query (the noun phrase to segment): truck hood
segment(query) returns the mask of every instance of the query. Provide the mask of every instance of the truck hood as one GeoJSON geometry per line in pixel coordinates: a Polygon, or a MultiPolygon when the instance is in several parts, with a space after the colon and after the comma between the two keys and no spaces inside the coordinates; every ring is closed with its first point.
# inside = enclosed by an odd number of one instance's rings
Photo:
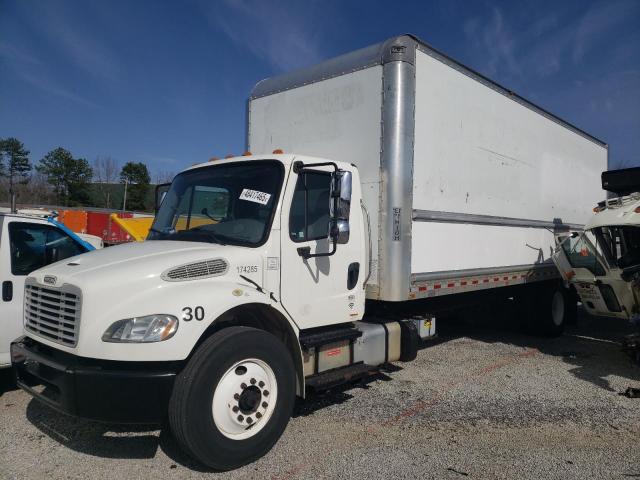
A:
{"type": "Polygon", "coordinates": [[[99,282],[106,286],[110,282],[127,283],[135,278],[150,278],[157,277],[167,269],[188,263],[219,258],[223,258],[230,262],[230,257],[254,257],[253,249],[243,247],[195,242],[156,240],[128,243],[90,252],[49,265],[33,272],[30,276],[36,278],[39,283],[59,286],[63,283],[70,283],[82,287],[85,282],[99,282]],[[46,282],[44,276],[48,277],[46,282]]]}

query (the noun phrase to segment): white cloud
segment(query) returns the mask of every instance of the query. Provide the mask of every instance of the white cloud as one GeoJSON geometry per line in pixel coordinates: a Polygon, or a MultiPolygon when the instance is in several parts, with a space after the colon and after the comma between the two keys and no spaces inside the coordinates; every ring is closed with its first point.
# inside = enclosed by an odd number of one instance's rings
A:
{"type": "Polygon", "coordinates": [[[303,7],[310,5],[306,2],[294,3],[286,7],[281,4],[243,0],[226,0],[221,4],[207,7],[207,15],[213,27],[222,31],[239,47],[248,49],[256,56],[268,62],[275,68],[282,71],[289,70],[321,61],[323,57],[318,34],[310,10],[303,7]]]}
{"type": "Polygon", "coordinates": [[[633,9],[637,7],[637,3],[626,1],[606,1],[598,4],[594,7],[588,10],[580,19],[575,32],[575,38],[572,56],[574,62],[579,62],[593,45],[597,42],[599,36],[615,27],[626,20],[632,15],[633,9]]]}
{"type": "Polygon", "coordinates": [[[597,41],[602,34],[609,32],[629,18],[633,8],[638,8],[634,2],[619,1],[598,3],[577,17],[566,15],[564,19],[553,13],[539,18],[531,23],[522,14],[506,20],[501,10],[495,7],[488,14],[468,20],[464,27],[464,32],[476,55],[483,60],[482,70],[489,75],[496,75],[504,77],[527,77],[533,74],[539,78],[549,77],[561,71],[565,62],[579,63],[589,51],[597,45],[597,41]],[[517,27],[525,24],[525,28],[517,27]]]}
{"type": "Polygon", "coordinates": [[[49,80],[45,79],[44,77],[38,76],[22,71],[17,74],[25,81],[31,85],[47,93],[69,100],[73,101],[82,105],[98,109],[99,105],[57,85],[49,80]]]}
{"type": "MultiPolygon", "coordinates": [[[[68,4],[56,2],[39,2],[36,10],[33,4],[27,3],[22,4],[21,15],[22,20],[28,25],[31,33],[41,37],[52,47],[61,53],[65,61],[74,67],[95,76],[108,81],[112,81],[118,78],[122,71],[121,65],[116,54],[104,41],[100,41],[100,33],[89,29],[89,26],[79,13],[78,7],[72,7],[68,4]]],[[[83,2],[80,8],[91,9],[91,4],[83,2]]]]}
{"type": "Polygon", "coordinates": [[[8,59],[15,62],[25,63],[33,65],[41,65],[41,61],[29,52],[22,48],[20,48],[6,42],[0,42],[0,56],[8,59]]]}

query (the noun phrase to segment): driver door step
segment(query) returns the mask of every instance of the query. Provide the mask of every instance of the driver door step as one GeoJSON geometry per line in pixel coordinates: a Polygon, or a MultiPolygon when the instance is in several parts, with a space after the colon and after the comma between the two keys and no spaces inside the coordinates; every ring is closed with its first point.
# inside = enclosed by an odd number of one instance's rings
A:
{"type": "Polygon", "coordinates": [[[301,332],[299,338],[300,343],[303,349],[307,350],[313,347],[318,347],[342,340],[349,340],[350,342],[362,336],[362,332],[354,327],[353,324],[348,324],[348,327],[327,329],[326,328],[309,330],[301,332]]]}
{"type": "Polygon", "coordinates": [[[358,363],[317,374],[305,378],[306,386],[315,391],[329,389],[342,384],[360,379],[379,372],[378,367],[376,367],[362,363],[358,363]]]}

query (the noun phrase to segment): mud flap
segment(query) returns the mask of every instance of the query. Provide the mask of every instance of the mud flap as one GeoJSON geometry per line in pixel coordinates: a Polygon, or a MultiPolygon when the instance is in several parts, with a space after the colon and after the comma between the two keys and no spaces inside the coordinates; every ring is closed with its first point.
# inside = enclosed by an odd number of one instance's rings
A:
{"type": "Polygon", "coordinates": [[[412,320],[399,322],[401,330],[401,350],[400,361],[405,362],[414,360],[417,356],[420,340],[416,326],[412,320]]]}

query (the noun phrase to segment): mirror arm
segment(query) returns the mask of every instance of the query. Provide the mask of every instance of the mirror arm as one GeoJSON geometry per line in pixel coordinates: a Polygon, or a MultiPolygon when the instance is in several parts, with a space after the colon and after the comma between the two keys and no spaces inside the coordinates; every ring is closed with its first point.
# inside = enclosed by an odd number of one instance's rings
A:
{"type": "Polygon", "coordinates": [[[297,248],[298,255],[305,260],[310,258],[321,257],[326,257],[331,256],[335,254],[337,250],[337,239],[333,239],[332,244],[332,251],[325,253],[317,253],[311,254],[311,248],[307,246],[308,247],[301,247],[297,248]]]}
{"type": "Polygon", "coordinates": [[[294,173],[299,174],[307,172],[313,172],[313,167],[332,166],[335,172],[339,170],[335,162],[326,162],[306,164],[306,165],[301,161],[295,161],[293,165],[293,169],[294,173]]]}

